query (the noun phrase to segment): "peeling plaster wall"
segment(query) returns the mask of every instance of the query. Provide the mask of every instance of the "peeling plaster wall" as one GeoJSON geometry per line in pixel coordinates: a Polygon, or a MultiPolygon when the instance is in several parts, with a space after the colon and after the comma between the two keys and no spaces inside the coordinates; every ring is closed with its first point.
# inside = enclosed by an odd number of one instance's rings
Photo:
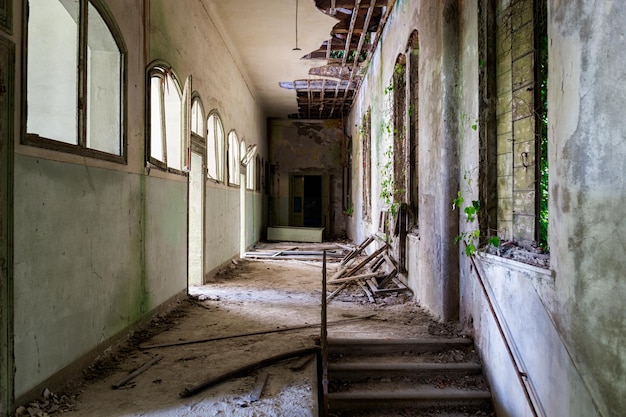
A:
{"type": "Polygon", "coordinates": [[[626,3],[613,1],[577,1],[571,2],[551,1],[549,12],[550,61],[548,90],[549,94],[550,222],[549,228],[552,266],[555,271],[556,297],[556,325],[564,334],[565,341],[602,415],[606,416],[621,415],[626,408],[626,317],[624,302],[626,298],[626,181],[626,165],[623,160],[626,153],[626,120],[622,111],[626,106],[626,67],[623,56],[624,42],[623,22],[626,18],[626,3]]]}
{"type": "MultiPolygon", "coordinates": [[[[384,204],[380,199],[380,185],[383,179],[381,156],[390,143],[382,127],[386,122],[384,111],[387,98],[385,90],[392,78],[396,57],[405,51],[411,32],[417,28],[419,35],[419,97],[426,98],[419,107],[419,233],[408,238],[407,251],[409,284],[417,301],[442,321],[458,317],[458,251],[453,241],[458,232],[458,214],[450,210],[452,200],[456,195],[458,188],[457,123],[456,103],[458,92],[456,88],[458,31],[458,6],[456,1],[426,2],[397,1],[378,48],[373,56],[352,112],[349,126],[361,125],[363,114],[372,106],[372,223],[366,224],[360,221],[362,200],[362,174],[355,178],[353,193],[357,215],[350,222],[350,238],[360,240],[378,228],[378,215],[384,204]]],[[[354,139],[355,153],[362,163],[361,140],[354,139]]]]}
{"type": "MultiPolygon", "coordinates": [[[[625,107],[626,85],[619,81],[626,76],[621,52],[624,36],[620,25],[626,18],[626,5],[613,1],[579,1],[573,4],[555,0],[549,2],[549,106],[550,226],[551,269],[547,270],[487,255],[477,256],[477,269],[452,241],[459,231],[471,231],[479,226],[466,223],[462,214],[449,208],[459,189],[467,202],[479,198],[480,134],[471,127],[479,117],[479,0],[467,1],[416,2],[398,1],[371,63],[347,124],[353,137],[353,166],[362,167],[363,151],[358,129],[369,106],[372,110],[372,219],[380,210],[380,155],[387,142],[380,127],[384,122],[385,88],[389,83],[396,56],[402,52],[412,28],[419,31],[420,76],[419,143],[419,235],[410,235],[407,246],[408,278],[417,300],[441,320],[455,318],[455,306],[460,306],[460,319],[473,331],[493,392],[499,416],[529,416],[531,412],[478,280],[480,273],[522,370],[526,373],[547,416],[618,416],[626,409],[626,382],[623,377],[626,360],[626,317],[623,302],[626,297],[626,269],[625,170],[626,123],[621,110],[625,107]]],[[[347,219],[349,237],[359,242],[377,229],[377,219],[368,224],[362,220],[362,169],[353,170],[354,216],[347,219]]]]}
{"type": "MultiPolygon", "coordinates": [[[[546,416],[619,416],[626,408],[626,382],[623,377],[626,360],[626,318],[623,301],[626,297],[626,238],[626,225],[624,208],[626,168],[624,164],[626,123],[621,110],[625,107],[626,87],[620,80],[626,76],[622,54],[624,35],[620,25],[626,17],[626,5],[618,2],[580,2],[549,1],[549,68],[548,83],[550,194],[549,206],[550,214],[549,237],[551,268],[546,270],[488,255],[478,256],[476,271],[465,256],[461,256],[461,320],[472,328],[494,396],[499,416],[530,415],[530,410],[478,281],[478,273],[483,278],[501,323],[518,358],[518,362],[537,395],[538,401],[546,416]]],[[[459,104],[461,114],[470,114],[476,106],[466,98],[478,95],[475,74],[465,69],[478,65],[473,51],[476,40],[471,34],[477,2],[464,2],[461,21],[460,56],[461,67],[460,84],[463,90],[459,104]]],[[[460,171],[477,164],[477,151],[461,140],[460,171]]],[[[473,185],[469,194],[477,196],[477,188],[473,185]]]]}
{"type": "Polygon", "coordinates": [[[289,225],[289,174],[293,172],[306,173],[317,173],[329,175],[330,183],[330,196],[328,226],[325,231],[325,236],[329,237],[345,233],[345,216],[342,212],[342,170],[341,165],[342,125],[340,120],[313,121],[305,121],[274,119],[270,119],[269,123],[270,151],[269,163],[276,167],[271,181],[270,212],[270,225],[289,225]]]}

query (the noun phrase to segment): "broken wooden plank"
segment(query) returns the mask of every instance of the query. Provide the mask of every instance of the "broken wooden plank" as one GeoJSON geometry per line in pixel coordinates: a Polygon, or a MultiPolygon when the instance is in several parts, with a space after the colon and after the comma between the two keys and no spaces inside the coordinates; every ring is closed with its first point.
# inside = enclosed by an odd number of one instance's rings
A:
{"type": "Polygon", "coordinates": [[[346,265],[342,267],[340,267],[333,275],[330,279],[329,281],[331,281],[335,280],[339,278],[344,274],[347,269],[346,265]]]}
{"type": "MultiPolygon", "coordinates": [[[[242,337],[244,337],[274,333],[311,328],[320,326],[319,322],[318,323],[310,324],[273,329],[254,332],[206,338],[185,341],[181,341],[151,345],[140,345],[139,349],[145,350],[149,349],[171,347],[192,344],[202,343],[221,340],[242,337]]],[[[349,318],[328,322],[328,324],[336,324],[363,319],[368,319],[376,315],[372,313],[372,315],[349,318]]]]}
{"type": "Polygon", "coordinates": [[[368,288],[360,281],[357,281],[357,283],[361,288],[363,290],[367,297],[370,302],[374,303],[375,301],[372,294],[368,288]]]}
{"type": "Polygon", "coordinates": [[[160,361],[164,357],[158,353],[153,359],[143,365],[116,384],[112,385],[112,389],[118,389],[123,386],[136,377],[141,374],[154,365],[160,361]]]}
{"type": "Polygon", "coordinates": [[[326,301],[327,303],[331,301],[337,294],[347,287],[348,284],[347,283],[343,283],[343,284],[330,294],[327,296],[326,301]]]}
{"type": "Polygon", "coordinates": [[[371,235],[344,258],[340,264],[345,265],[351,260],[357,256],[374,240],[374,236],[372,235],[371,235]]]}
{"type": "Polygon", "coordinates": [[[328,284],[337,284],[346,282],[355,281],[361,279],[369,278],[374,277],[380,277],[384,275],[383,273],[379,272],[374,272],[370,273],[351,276],[343,278],[336,279],[328,282],[328,284]]]}
{"type": "Polygon", "coordinates": [[[377,286],[380,290],[386,287],[391,283],[393,278],[397,275],[397,269],[394,268],[394,269],[387,274],[381,281],[377,286]]]}
{"type": "Polygon", "coordinates": [[[261,398],[262,392],[267,382],[269,375],[268,370],[263,370],[258,377],[257,382],[253,390],[248,398],[250,402],[256,402],[261,398]]]}
{"type": "Polygon", "coordinates": [[[383,246],[367,257],[356,266],[349,270],[345,275],[349,275],[347,276],[353,275],[361,269],[366,265],[373,259],[375,258],[382,253],[387,249],[388,245],[385,243],[383,246]]]}
{"type": "Polygon", "coordinates": [[[315,354],[320,351],[320,346],[316,346],[287,352],[267,358],[251,363],[236,369],[214,377],[211,377],[200,383],[191,387],[184,388],[179,394],[180,397],[189,397],[203,390],[232,378],[239,377],[259,368],[265,367],[284,360],[305,355],[315,354]]]}
{"type": "Polygon", "coordinates": [[[373,293],[375,294],[380,291],[375,280],[373,277],[372,277],[365,280],[368,285],[373,293]]]}
{"type": "Polygon", "coordinates": [[[309,355],[301,358],[294,363],[288,366],[288,368],[295,372],[295,371],[299,371],[303,369],[315,356],[313,355],[309,355]]]}

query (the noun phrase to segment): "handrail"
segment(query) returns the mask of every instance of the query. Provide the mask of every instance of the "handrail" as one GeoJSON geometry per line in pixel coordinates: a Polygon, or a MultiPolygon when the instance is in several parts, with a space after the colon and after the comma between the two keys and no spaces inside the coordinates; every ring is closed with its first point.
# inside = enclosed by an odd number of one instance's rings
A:
{"type": "Polygon", "coordinates": [[[326,250],[323,250],[322,282],[321,309],[321,330],[320,334],[321,352],[321,375],[322,379],[321,383],[322,393],[321,398],[322,404],[318,405],[319,409],[319,415],[322,417],[327,417],[329,412],[328,401],[328,350],[327,327],[327,273],[326,250]]]}
{"type": "Polygon", "coordinates": [[[514,368],[518,380],[524,392],[526,399],[534,417],[546,417],[545,412],[531,383],[528,379],[528,374],[522,370],[519,364],[519,360],[516,356],[511,347],[511,342],[505,333],[504,327],[499,318],[484,280],[480,272],[474,256],[468,256],[471,262],[488,305],[505,346],[514,368]]]}

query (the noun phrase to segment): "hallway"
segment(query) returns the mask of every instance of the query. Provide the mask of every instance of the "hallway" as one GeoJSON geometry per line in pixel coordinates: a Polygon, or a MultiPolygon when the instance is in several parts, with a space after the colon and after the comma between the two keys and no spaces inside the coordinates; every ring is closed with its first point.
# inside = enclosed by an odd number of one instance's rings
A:
{"type": "MultiPolygon", "coordinates": [[[[314,346],[314,338],[319,337],[319,327],[315,327],[170,347],[145,349],[152,345],[242,334],[320,323],[321,262],[240,260],[215,276],[209,284],[190,288],[191,298],[180,303],[167,315],[156,316],[148,327],[137,332],[124,345],[114,349],[84,372],[85,380],[68,384],[68,397],[74,395],[78,397],[71,411],[63,414],[72,417],[101,416],[116,417],[139,416],[316,416],[315,368],[311,362],[301,371],[292,371],[287,367],[297,361],[287,361],[268,367],[269,379],[259,402],[250,402],[247,397],[256,383],[259,370],[241,378],[234,378],[187,398],[180,398],[178,393],[186,387],[195,385],[206,379],[277,354],[314,346]],[[110,388],[133,371],[160,354],[163,359],[117,390],[110,388]]],[[[356,292],[344,291],[328,305],[329,337],[406,338],[425,336],[434,333],[447,335],[450,326],[436,323],[405,295],[391,295],[372,304],[365,296],[356,292]],[[375,315],[369,319],[360,318],[375,315]]],[[[329,263],[329,272],[335,267],[329,263]]]]}

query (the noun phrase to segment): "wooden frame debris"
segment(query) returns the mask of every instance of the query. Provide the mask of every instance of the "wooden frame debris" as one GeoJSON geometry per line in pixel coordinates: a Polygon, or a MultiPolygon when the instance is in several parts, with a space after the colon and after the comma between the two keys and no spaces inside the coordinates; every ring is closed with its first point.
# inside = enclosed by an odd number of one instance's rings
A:
{"type": "Polygon", "coordinates": [[[380,294],[409,291],[411,290],[398,279],[398,266],[388,253],[389,246],[386,242],[382,242],[382,246],[363,259],[359,260],[359,257],[372,242],[376,240],[374,235],[368,237],[360,244],[346,255],[341,261],[337,270],[328,281],[328,285],[341,284],[334,291],[327,295],[326,302],[330,301],[340,292],[351,284],[355,284],[359,286],[368,298],[369,302],[375,302],[375,295],[380,294]]]}

